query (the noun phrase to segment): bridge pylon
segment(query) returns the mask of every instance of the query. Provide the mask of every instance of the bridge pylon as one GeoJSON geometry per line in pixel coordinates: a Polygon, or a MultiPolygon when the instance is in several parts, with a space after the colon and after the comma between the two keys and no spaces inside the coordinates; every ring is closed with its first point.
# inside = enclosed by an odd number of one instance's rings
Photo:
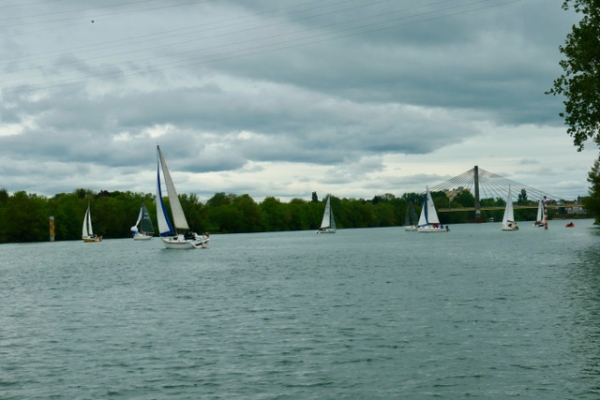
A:
{"type": "MultiPolygon", "coordinates": [[[[462,191],[467,190],[473,195],[474,201],[474,207],[470,209],[475,211],[475,216],[474,221],[481,220],[482,208],[481,203],[488,199],[501,199],[506,200],[509,186],[513,188],[512,196],[515,203],[519,202],[524,206],[533,201],[541,200],[545,197],[550,204],[556,205],[559,198],[534,188],[479,168],[476,164],[473,168],[442,183],[429,187],[430,192],[442,191],[446,193],[451,201],[453,196],[462,191]]],[[[486,205],[483,210],[487,211],[486,205]]]]}
{"type": "Polygon", "coordinates": [[[479,170],[477,165],[473,168],[474,174],[474,183],[475,213],[475,217],[477,218],[481,218],[480,196],[479,189],[479,170]]]}

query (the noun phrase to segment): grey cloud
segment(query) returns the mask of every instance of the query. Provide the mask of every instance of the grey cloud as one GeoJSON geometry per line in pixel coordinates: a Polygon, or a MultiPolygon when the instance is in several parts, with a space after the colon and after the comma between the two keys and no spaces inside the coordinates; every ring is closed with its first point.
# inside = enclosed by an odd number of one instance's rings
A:
{"type": "MultiPolygon", "coordinates": [[[[306,177],[299,170],[294,181],[318,180],[332,184],[376,186],[385,180],[397,187],[437,180],[431,175],[396,178],[390,176],[383,155],[420,155],[428,159],[451,146],[458,146],[481,134],[478,125],[511,127],[523,124],[560,127],[561,100],[544,94],[560,71],[558,48],[575,17],[544,0],[510,3],[493,7],[447,8],[455,3],[425,5],[407,1],[391,2],[315,3],[314,8],[265,0],[253,2],[233,0],[152,10],[148,5],[129,6],[138,13],[106,15],[93,25],[68,20],[54,24],[40,17],[38,23],[11,28],[0,24],[0,79],[5,83],[0,90],[0,133],[4,124],[21,124],[22,134],[0,137],[0,167],[18,186],[45,173],[11,168],[6,160],[20,159],[79,171],[71,183],[96,179],[85,173],[99,166],[132,182],[142,181],[135,171],[151,171],[155,168],[154,147],[160,143],[172,170],[195,173],[246,173],[251,163],[301,163],[331,169],[326,178],[306,177]],[[354,31],[344,29],[372,22],[371,28],[354,31]],[[347,7],[345,12],[327,12],[347,7]]],[[[44,3],[45,11],[64,11],[79,2],[44,3]]],[[[518,151],[516,164],[527,165],[538,156],[518,151]]],[[[102,10],[105,3],[92,1],[82,18],[102,10]]],[[[253,187],[223,181],[223,186],[236,185],[239,190],[253,187]]],[[[289,189],[284,183],[270,182],[271,187],[289,189]]],[[[169,0],[160,5],[177,5],[169,0]]]]}

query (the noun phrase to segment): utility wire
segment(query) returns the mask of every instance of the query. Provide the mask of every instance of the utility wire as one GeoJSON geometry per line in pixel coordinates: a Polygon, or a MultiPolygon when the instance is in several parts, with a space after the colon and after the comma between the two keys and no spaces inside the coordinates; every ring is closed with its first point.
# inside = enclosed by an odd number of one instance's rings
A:
{"type": "MultiPolygon", "coordinates": [[[[170,69],[209,63],[271,52],[344,38],[394,28],[399,28],[414,24],[482,10],[489,8],[518,2],[523,0],[511,0],[504,3],[488,5],[481,7],[423,19],[406,23],[396,23],[392,25],[381,26],[382,22],[344,29],[331,33],[321,34],[264,45],[247,48],[240,52],[231,52],[192,58],[184,61],[178,61],[162,64],[143,71],[127,72],[121,71],[97,74],[86,77],[85,79],[98,79],[117,75],[123,77],[164,71],[170,69]],[[308,40],[308,42],[300,42],[308,40]]],[[[6,88],[3,92],[21,92],[52,88],[79,83],[83,79],[77,79],[69,81],[63,81],[42,85],[34,85],[27,87],[18,87],[6,88]]],[[[393,22],[415,17],[415,16],[394,19],[386,22],[389,24],[393,22]]],[[[441,11],[435,10],[417,15],[421,16],[441,11]]],[[[489,0],[482,0],[468,5],[482,3],[489,0]]]]}

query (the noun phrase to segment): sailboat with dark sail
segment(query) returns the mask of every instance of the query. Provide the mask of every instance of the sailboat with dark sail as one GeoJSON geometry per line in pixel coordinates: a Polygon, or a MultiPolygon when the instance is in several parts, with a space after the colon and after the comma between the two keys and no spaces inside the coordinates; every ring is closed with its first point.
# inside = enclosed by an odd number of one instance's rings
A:
{"type": "Polygon", "coordinates": [[[417,215],[414,206],[413,202],[409,202],[407,207],[405,223],[404,222],[405,231],[417,231],[418,216],[417,215]]]}
{"type": "Polygon", "coordinates": [[[154,231],[152,223],[147,209],[143,203],[141,208],[140,208],[137,221],[135,225],[131,227],[131,231],[133,235],[133,240],[149,240],[152,238],[154,231]]]}

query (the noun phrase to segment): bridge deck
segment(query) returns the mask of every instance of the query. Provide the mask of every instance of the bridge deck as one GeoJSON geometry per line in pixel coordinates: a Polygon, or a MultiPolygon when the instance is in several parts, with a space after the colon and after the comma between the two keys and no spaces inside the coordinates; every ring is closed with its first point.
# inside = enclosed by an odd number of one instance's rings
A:
{"type": "MultiPolygon", "coordinates": [[[[477,210],[473,207],[465,207],[463,208],[441,208],[436,211],[438,212],[469,212],[477,210]]],[[[505,209],[505,206],[497,207],[499,206],[484,206],[479,208],[482,211],[500,211],[505,209]]],[[[513,205],[514,210],[521,209],[536,209],[539,207],[536,205],[527,206],[519,205],[513,205]]],[[[549,208],[566,208],[573,207],[573,205],[548,205],[545,207],[549,208]]]]}

